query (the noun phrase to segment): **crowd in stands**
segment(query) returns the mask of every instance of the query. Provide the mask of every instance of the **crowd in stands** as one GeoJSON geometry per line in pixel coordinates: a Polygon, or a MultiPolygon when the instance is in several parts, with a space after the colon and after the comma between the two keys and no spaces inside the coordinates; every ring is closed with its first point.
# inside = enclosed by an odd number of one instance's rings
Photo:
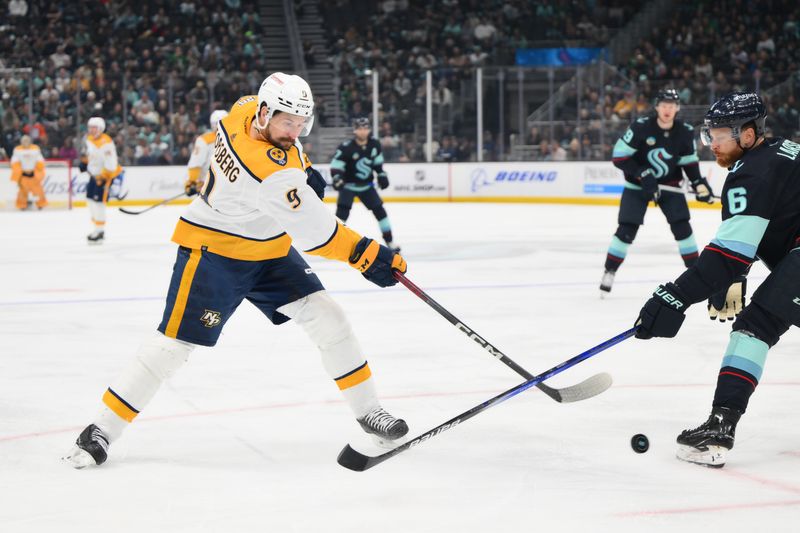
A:
{"type": "MultiPolygon", "coordinates": [[[[618,0],[575,2],[564,0],[545,0],[538,2],[502,0],[385,0],[378,2],[363,0],[333,0],[320,3],[326,23],[330,52],[340,85],[341,104],[348,119],[368,114],[371,109],[371,71],[378,71],[381,108],[380,122],[388,122],[395,132],[406,138],[423,123],[425,103],[425,70],[434,70],[433,106],[441,110],[441,145],[459,145],[457,160],[475,159],[473,127],[469,113],[456,109],[453,94],[463,95],[462,86],[474,83],[474,68],[495,65],[514,65],[516,49],[537,46],[600,46],[640,8],[642,3],[618,0]],[[414,117],[410,124],[407,115],[414,117]]],[[[410,148],[400,150],[399,161],[408,157],[410,148]]],[[[487,140],[486,152],[492,153],[493,147],[487,140]]]]}
{"type": "MultiPolygon", "coordinates": [[[[206,129],[211,110],[228,107],[239,95],[253,93],[269,68],[269,53],[260,42],[259,0],[202,0],[167,2],[157,0],[78,2],[34,0],[10,0],[0,19],[0,93],[0,157],[9,153],[22,134],[28,133],[49,157],[74,159],[89,116],[104,116],[124,164],[185,164],[194,138],[206,129]],[[27,99],[33,94],[33,112],[29,117],[27,99]],[[30,73],[7,69],[29,67],[30,73]]],[[[435,161],[463,161],[476,159],[474,68],[514,64],[515,49],[539,46],[601,46],[645,4],[640,1],[606,0],[575,2],[568,0],[328,0],[318,2],[328,37],[327,52],[334,67],[342,107],[347,120],[371,114],[372,71],[378,72],[380,95],[379,137],[389,162],[424,160],[425,71],[432,70],[435,137],[432,152],[435,161]]],[[[551,160],[607,158],[616,140],[634,117],[650,111],[655,92],[667,84],[678,89],[685,107],[706,105],[729,90],[758,89],[766,99],[770,116],[767,124],[776,135],[800,136],[797,102],[800,97],[800,21],[792,0],[769,0],[748,3],[737,0],[700,0],[692,3],[678,3],[670,21],[656,29],[602,85],[587,83],[563,100],[554,114],[561,122],[535,126],[499,139],[495,123],[486,124],[481,149],[484,160],[507,156],[513,144],[526,144],[532,157],[551,160]]],[[[315,58],[312,44],[304,44],[306,60],[315,58]]]]}
{"type": "Polygon", "coordinates": [[[217,106],[227,109],[238,96],[255,92],[269,66],[259,38],[258,2],[254,0],[201,0],[166,2],[153,0],[81,2],[33,0],[11,0],[0,18],[0,68],[5,70],[0,73],[0,147],[9,155],[22,133],[28,133],[49,158],[74,158],[88,118],[97,114],[106,120],[108,133],[115,139],[123,164],[186,164],[194,137],[208,128],[208,116],[217,106]],[[27,98],[32,92],[34,101],[32,117],[28,113],[27,98]],[[22,67],[33,69],[30,73],[7,70],[22,67]]]}

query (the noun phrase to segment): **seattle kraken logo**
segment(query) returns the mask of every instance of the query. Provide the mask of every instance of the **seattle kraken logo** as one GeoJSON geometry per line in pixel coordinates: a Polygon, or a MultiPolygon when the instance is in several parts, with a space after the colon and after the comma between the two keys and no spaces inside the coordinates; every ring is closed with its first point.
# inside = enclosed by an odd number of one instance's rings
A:
{"type": "Polygon", "coordinates": [[[202,321],[206,327],[211,328],[216,326],[221,323],[221,318],[219,312],[209,310],[205,310],[203,314],[200,319],[201,323],[202,321]]]}
{"type": "Polygon", "coordinates": [[[663,148],[656,148],[649,151],[647,155],[647,159],[652,168],[654,177],[657,178],[662,178],[669,172],[669,166],[665,161],[674,158],[663,148]]]}

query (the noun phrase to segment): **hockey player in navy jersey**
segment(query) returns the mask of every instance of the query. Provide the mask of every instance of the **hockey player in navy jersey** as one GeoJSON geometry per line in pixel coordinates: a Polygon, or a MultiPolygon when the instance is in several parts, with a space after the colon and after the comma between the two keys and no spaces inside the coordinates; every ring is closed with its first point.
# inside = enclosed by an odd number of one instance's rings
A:
{"type": "Polygon", "coordinates": [[[733,447],[736,427],[762,375],[768,351],[792,325],[800,327],[800,165],[800,144],[781,138],[765,138],[766,109],[758,94],[742,92],[727,95],[714,103],[706,115],[701,137],[711,148],[719,165],[729,169],[722,192],[722,221],[713,240],[703,250],[696,263],[672,282],[659,286],[641,310],[638,319],[637,338],[672,337],[677,334],[689,306],[718,294],[721,310],[737,316],[719,371],[711,414],[706,422],[679,435],[677,457],[683,460],[712,467],[723,467],[728,451],[733,447]],[[755,292],[750,303],[746,306],[743,280],[755,259],[760,259],[771,272],[755,292]]]}
{"type": "Polygon", "coordinates": [[[608,249],[603,277],[600,284],[601,296],[611,291],[615,274],[625,259],[628,250],[644,220],[644,216],[650,201],[655,202],[664,214],[669,224],[685,266],[690,267],[696,260],[699,253],[690,223],[690,215],[685,195],[679,192],[660,190],[659,185],[679,187],[685,174],[694,189],[697,201],[713,203],[714,197],[708,182],[700,173],[693,129],[690,125],[675,118],[680,108],[678,94],[675,89],[664,89],[657,95],[654,115],[642,117],[633,122],[622,137],[617,142],[613,150],[613,164],[623,171],[625,180],[618,217],[618,226],[608,249]]]}
{"type": "Polygon", "coordinates": [[[389,179],[382,166],[384,161],[380,143],[371,134],[369,121],[365,116],[354,120],[354,138],[344,142],[338,147],[330,166],[333,188],[338,191],[336,215],[343,222],[347,220],[354,200],[356,196],[374,214],[387,247],[397,253],[401,250],[393,241],[391,223],[373,181],[376,174],[378,187],[382,190],[389,186],[389,179]]]}

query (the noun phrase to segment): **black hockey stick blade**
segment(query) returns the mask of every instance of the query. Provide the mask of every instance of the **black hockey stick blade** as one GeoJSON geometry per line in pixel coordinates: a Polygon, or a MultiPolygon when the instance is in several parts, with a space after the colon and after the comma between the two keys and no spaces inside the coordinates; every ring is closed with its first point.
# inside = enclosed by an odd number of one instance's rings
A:
{"type": "Polygon", "coordinates": [[[348,444],[342,450],[337,458],[337,462],[342,466],[354,471],[364,471],[375,466],[456,426],[497,404],[502,402],[571,367],[613,346],[634,335],[638,328],[634,327],[532,378],[460,414],[405,443],[395,448],[377,456],[369,456],[357,451],[348,444]]]}
{"type": "Polygon", "coordinates": [[[164,205],[185,195],[185,191],[181,193],[161,201],[153,205],[141,210],[137,211],[132,211],[122,207],[118,209],[125,214],[133,215],[137,215],[142,214],[158,207],[164,205]]]}
{"type": "MultiPolygon", "coordinates": [[[[436,301],[399,271],[395,271],[394,276],[397,280],[436,311],[458,329],[476,342],[493,356],[527,380],[533,378],[532,374],[519,365],[494,346],[485,340],[436,301]]],[[[580,401],[596,396],[609,388],[613,381],[610,375],[604,372],[591,377],[577,384],[561,389],[551,387],[541,383],[535,386],[552,399],[560,403],[568,403],[580,401]]]]}

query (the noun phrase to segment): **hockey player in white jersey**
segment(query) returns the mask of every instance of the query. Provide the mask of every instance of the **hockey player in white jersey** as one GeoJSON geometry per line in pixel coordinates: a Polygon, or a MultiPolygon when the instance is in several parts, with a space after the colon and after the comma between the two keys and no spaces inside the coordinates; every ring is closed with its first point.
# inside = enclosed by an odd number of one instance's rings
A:
{"type": "Polygon", "coordinates": [[[216,110],[210,114],[210,131],[204,133],[198,136],[195,141],[193,150],[187,166],[189,176],[185,184],[185,189],[187,196],[191,197],[197,194],[201,191],[206,180],[210,165],[211,155],[213,151],[213,146],[217,128],[219,121],[228,115],[228,112],[224,110],[216,110]]]}
{"type": "Polygon", "coordinates": [[[11,180],[16,182],[19,188],[16,203],[16,207],[21,210],[27,209],[29,194],[37,197],[36,208],[41,209],[48,205],[42,185],[45,172],[45,161],[39,147],[32,143],[31,136],[23,135],[18,146],[13,149],[11,160],[11,180]]]}
{"type": "Polygon", "coordinates": [[[91,244],[99,244],[104,241],[106,218],[106,207],[112,182],[123,174],[123,169],[119,164],[115,144],[109,135],[104,133],[106,125],[104,119],[100,117],[91,117],[88,122],[88,133],[84,141],[84,155],[81,160],[80,171],[89,173],[89,178],[87,186],[87,205],[89,209],[92,222],[92,231],[87,237],[87,241],[91,244]]]}
{"type": "Polygon", "coordinates": [[[110,446],[149,402],[164,381],[183,365],[196,345],[214,346],[223,327],[242,301],[246,299],[276,325],[292,319],[301,326],[321,352],[323,365],[363,430],[387,444],[407,434],[408,424],[385,411],[378,400],[371,371],[344,312],[328,294],[317,277],[297,250],[347,263],[381,288],[396,284],[393,271],[406,272],[405,259],[374,240],[363,237],[337,220],[324,205],[316,174],[307,172],[308,161],[297,137],[307,135],[313,125],[314,103],[309,85],[298,76],[275,73],[264,80],[257,94],[240,98],[217,128],[209,177],[202,191],[178,221],[172,240],[179,245],[164,312],[158,331],[142,345],[128,368],[112,382],[103,395],[101,412],[81,433],[65,460],[78,468],[104,463],[110,446]]]}

